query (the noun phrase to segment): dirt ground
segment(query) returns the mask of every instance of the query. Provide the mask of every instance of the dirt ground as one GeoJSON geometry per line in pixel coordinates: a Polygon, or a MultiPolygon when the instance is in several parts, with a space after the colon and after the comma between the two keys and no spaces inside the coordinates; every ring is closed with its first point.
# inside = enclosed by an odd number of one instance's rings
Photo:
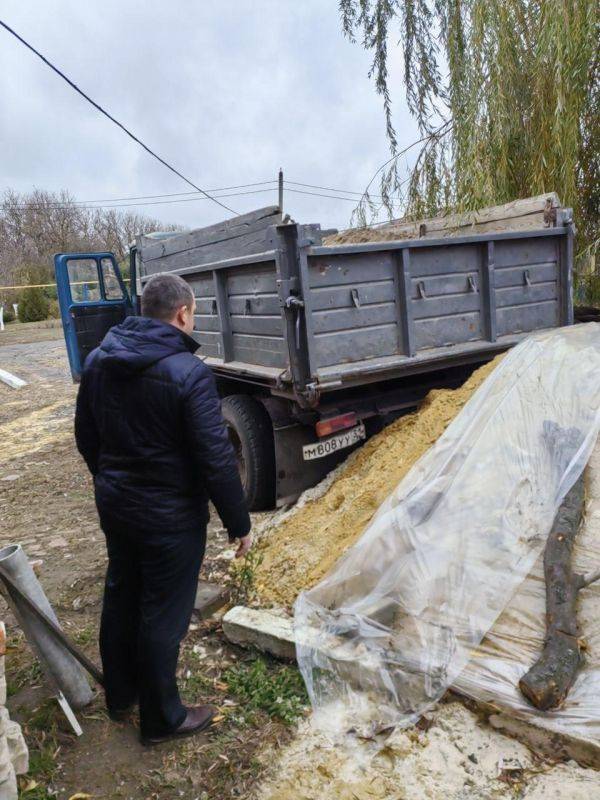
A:
{"type": "MultiPolygon", "coordinates": [[[[516,740],[499,733],[480,716],[455,699],[450,697],[411,729],[395,731],[382,741],[365,740],[350,734],[330,739],[309,719],[301,723],[299,734],[277,754],[271,769],[258,790],[258,800],[424,800],[598,800],[600,796],[600,774],[594,770],[582,768],[573,761],[558,763],[549,761],[516,740]]],[[[344,710],[332,708],[326,710],[330,719],[344,710]]]]}
{"type": "MultiPolygon", "coordinates": [[[[233,647],[224,640],[218,621],[193,622],[180,658],[180,681],[185,699],[218,704],[220,713],[215,726],[203,736],[150,749],[139,745],[135,718],[118,726],[107,719],[100,694],[79,717],[84,733],[80,739],[71,734],[36,663],[11,616],[0,599],[0,615],[8,624],[10,650],[7,659],[10,714],[22,723],[31,756],[31,772],[20,781],[22,800],[108,798],[127,800],[219,800],[232,797],[266,800],[550,800],[600,800],[600,773],[569,763],[551,764],[521,744],[491,729],[476,713],[455,701],[442,704],[414,729],[396,733],[384,743],[347,736],[332,743],[313,724],[306,710],[306,699],[297,670],[233,647]]],[[[99,660],[96,642],[105,558],[102,534],[97,523],[90,481],[72,440],[72,422],[76,389],[71,383],[60,329],[15,325],[0,334],[0,366],[30,382],[18,391],[0,384],[0,545],[21,542],[30,557],[42,560],[40,579],[65,629],[94,660],[99,660]]],[[[217,519],[213,516],[202,578],[224,581],[232,558],[217,519]]],[[[237,574],[241,582],[254,577],[252,561],[237,574]]]]}
{"type": "MultiPolygon", "coordinates": [[[[139,745],[135,721],[117,726],[106,718],[101,695],[79,717],[85,734],[77,740],[71,733],[8,609],[0,598],[0,618],[6,619],[10,646],[7,661],[10,715],[22,723],[31,754],[31,773],[22,781],[21,796],[30,800],[50,797],[69,798],[79,791],[94,798],[128,798],[132,800],[155,798],[222,798],[247,796],[263,769],[256,755],[289,739],[295,717],[302,713],[306,703],[297,671],[234,648],[224,641],[218,622],[193,622],[180,659],[180,683],[187,701],[212,702],[221,708],[217,724],[204,736],[148,749],[139,745]]],[[[64,628],[93,659],[99,660],[96,643],[105,563],[104,544],[93,501],[91,481],[73,443],[72,426],[76,388],[71,382],[61,328],[15,324],[0,333],[0,366],[29,382],[17,391],[0,382],[0,546],[20,542],[31,559],[42,560],[40,579],[64,628]]],[[[233,555],[217,516],[213,513],[202,578],[223,581],[233,555]]]]}

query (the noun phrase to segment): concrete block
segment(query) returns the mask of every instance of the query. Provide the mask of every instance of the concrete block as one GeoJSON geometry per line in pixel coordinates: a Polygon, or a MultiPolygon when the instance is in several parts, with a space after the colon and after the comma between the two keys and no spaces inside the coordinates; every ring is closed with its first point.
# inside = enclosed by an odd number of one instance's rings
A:
{"type": "Polygon", "coordinates": [[[6,738],[11,761],[14,770],[17,775],[25,774],[29,768],[28,749],[23,736],[20,725],[17,722],[9,720],[7,725],[6,738]]]}
{"type": "Polygon", "coordinates": [[[11,768],[5,779],[0,782],[0,800],[17,800],[18,796],[17,782],[15,773],[11,766],[11,768]]]}
{"type": "MultiPolygon", "coordinates": [[[[538,724],[533,720],[523,720],[512,716],[508,713],[492,713],[488,719],[491,726],[503,733],[525,743],[536,752],[541,753],[551,760],[561,760],[572,759],[582,766],[600,769],[600,745],[597,740],[587,738],[579,734],[570,734],[564,731],[556,731],[538,724]]],[[[477,701],[478,706],[484,710],[488,710],[491,706],[477,701]]]]}
{"type": "Polygon", "coordinates": [[[242,606],[236,606],[228,611],[223,618],[222,623],[224,635],[233,643],[244,646],[253,646],[260,650],[281,658],[293,660],[296,656],[292,620],[279,614],[259,609],[253,609],[242,606]]]}
{"type": "Polygon", "coordinates": [[[229,591],[226,587],[206,581],[199,580],[194,606],[194,613],[201,619],[207,619],[212,616],[215,612],[226,606],[230,599],[229,591]]]}
{"type": "MultiPolygon", "coordinates": [[[[486,715],[490,724],[496,729],[525,743],[534,750],[554,759],[572,759],[583,766],[600,769],[600,742],[577,734],[571,734],[517,718],[510,713],[488,703],[472,699],[465,691],[457,691],[456,686],[453,691],[459,699],[466,700],[471,708],[473,703],[486,715]]],[[[236,606],[226,613],[222,620],[224,634],[231,642],[243,646],[251,646],[277,657],[293,660],[296,656],[292,619],[273,611],[236,606]]]]}
{"type": "Polygon", "coordinates": [[[15,773],[14,771],[10,757],[10,752],[8,746],[7,737],[4,735],[0,735],[0,786],[9,779],[10,775],[15,773]]]}

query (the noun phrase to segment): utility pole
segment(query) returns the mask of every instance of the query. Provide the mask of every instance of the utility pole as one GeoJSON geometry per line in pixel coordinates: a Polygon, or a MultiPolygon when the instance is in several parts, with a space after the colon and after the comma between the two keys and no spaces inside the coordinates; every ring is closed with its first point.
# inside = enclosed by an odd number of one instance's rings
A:
{"type": "Polygon", "coordinates": [[[281,167],[278,176],[278,199],[279,211],[283,216],[283,171],[281,167]]]}

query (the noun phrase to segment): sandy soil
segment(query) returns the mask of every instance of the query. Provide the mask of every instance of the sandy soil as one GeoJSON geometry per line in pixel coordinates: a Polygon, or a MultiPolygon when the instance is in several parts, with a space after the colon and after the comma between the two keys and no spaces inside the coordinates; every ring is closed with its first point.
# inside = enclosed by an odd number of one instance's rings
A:
{"type": "MultiPolygon", "coordinates": [[[[193,623],[183,647],[180,662],[180,683],[187,701],[212,702],[222,709],[220,722],[207,735],[149,750],[139,745],[135,716],[128,724],[116,725],[107,720],[101,695],[79,717],[85,734],[77,740],[69,731],[12,616],[0,598],[0,618],[6,619],[11,647],[7,661],[11,715],[22,723],[32,756],[32,768],[28,780],[35,784],[23,798],[69,797],[81,791],[95,798],[129,798],[133,800],[160,798],[246,797],[261,769],[254,756],[268,744],[289,738],[288,728],[260,711],[249,721],[240,722],[236,716],[238,705],[223,682],[222,673],[230,666],[256,657],[229,645],[223,640],[218,623],[193,623]]],[[[18,391],[0,384],[0,546],[19,541],[32,559],[42,559],[40,579],[64,628],[94,660],[99,661],[96,642],[105,565],[105,548],[93,500],[91,480],[74,446],[72,431],[76,387],[71,383],[61,329],[18,325],[0,334],[0,366],[29,382],[18,391]]],[[[217,516],[213,514],[202,578],[221,582],[226,577],[232,554],[217,516]]]]}
{"type": "Polygon", "coordinates": [[[385,742],[367,741],[351,736],[332,742],[309,721],[303,724],[299,735],[279,753],[270,774],[257,791],[258,800],[388,800],[556,800],[595,800],[600,797],[600,774],[593,770],[583,769],[573,762],[553,764],[544,761],[520,743],[497,732],[457,701],[441,706],[426,718],[419,727],[394,733],[385,742]]]}

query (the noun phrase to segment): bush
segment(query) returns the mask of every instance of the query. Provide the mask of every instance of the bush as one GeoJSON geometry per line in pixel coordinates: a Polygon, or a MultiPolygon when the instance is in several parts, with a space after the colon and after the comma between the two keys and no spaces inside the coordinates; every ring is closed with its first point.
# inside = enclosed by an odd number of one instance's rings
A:
{"type": "Polygon", "coordinates": [[[59,305],[57,300],[51,299],[49,302],[49,306],[48,319],[56,319],[60,318],[60,310],[59,305]]]}
{"type": "Polygon", "coordinates": [[[11,304],[4,304],[3,319],[4,323],[10,323],[15,321],[15,316],[14,311],[11,304]]]}
{"type": "Polygon", "coordinates": [[[34,322],[44,320],[48,318],[49,310],[49,301],[40,288],[29,287],[23,291],[19,302],[18,313],[20,322],[34,322]]]}

